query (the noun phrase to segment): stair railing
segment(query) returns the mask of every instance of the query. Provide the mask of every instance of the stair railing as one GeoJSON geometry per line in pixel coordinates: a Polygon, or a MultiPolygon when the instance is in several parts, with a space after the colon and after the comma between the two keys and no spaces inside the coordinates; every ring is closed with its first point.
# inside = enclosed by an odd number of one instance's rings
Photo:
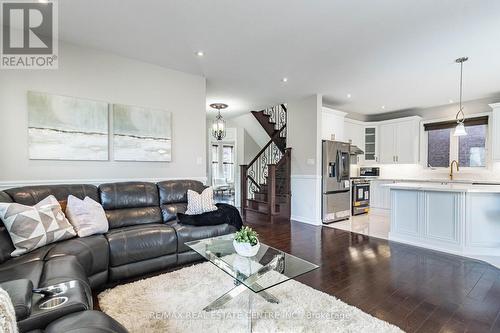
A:
{"type": "MultiPolygon", "coordinates": [[[[245,208],[248,199],[255,199],[255,193],[261,190],[263,186],[268,186],[268,197],[274,196],[275,186],[270,186],[275,184],[275,167],[282,158],[284,154],[274,142],[275,137],[272,137],[270,141],[261,149],[254,159],[247,165],[241,165],[241,207],[245,208]],[[273,182],[272,184],[268,184],[269,180],[273,182]]],[[[274,136],[279,136],[286,129],[286,123],[280,129],[274,136]]]]}
{"type": "MultiPolygon", "coordinates": [[[[282,129],[283,126],[286,125],[287,119],[287,109],[285,105],[286,104],[280,104],[263,110],[263,113],[269,116],[270,117],[270,121],[275,123],[275,129],[277,130],[282,129]]],[[[286,137],[286,126],[283,131],[280,132],[280,137],[286,137]]]]}

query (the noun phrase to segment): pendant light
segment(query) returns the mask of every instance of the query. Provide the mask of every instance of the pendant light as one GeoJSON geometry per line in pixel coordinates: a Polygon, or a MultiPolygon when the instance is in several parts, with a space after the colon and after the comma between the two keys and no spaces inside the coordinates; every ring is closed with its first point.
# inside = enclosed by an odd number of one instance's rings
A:
{"type": "Polygon", "coordinates": [[[212,124],[212,135],[215,139],[219,141],[226,137],[226,130],[225,121],[222,116],[220,111],[221,109],[225,109],[229,106],[227,104],[219,103],[214,103],[209,105],[211,107],[218,110],[218,113],[215,119],[212,124]]]}
{"type": "Polygon", "coordinates": [[[454,136],[463,136],[467,135],[464,124],[465,117],[462,104],[462,100],[463,80],[463,65],[468,59],[468,57],[462,57],[455,60],[456,63],[460,63],[460,95],[459,110],[456,115],[456,119],[457,125],[454,132],[454,136]]]}

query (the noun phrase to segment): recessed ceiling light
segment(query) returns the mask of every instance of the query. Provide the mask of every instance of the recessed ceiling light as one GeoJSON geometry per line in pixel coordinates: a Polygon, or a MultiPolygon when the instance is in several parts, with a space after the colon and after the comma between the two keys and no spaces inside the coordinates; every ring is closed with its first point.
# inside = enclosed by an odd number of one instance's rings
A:
{"type": "Polygon", "coordinates": [[[197,50],[196,55],[200,57],[204,56],[204,52],[202,51],[198,51],[197,50]]]}
{"type": "Polygon", "coordinates": [[[453,103],[453,100],[451,99],[449,99],[449,103],[453,103]]]}
{"type": "Polygon", "coordinates": [[[352,96],[349,92],[347,95],[347,98],[351,98],[352,96]]]}
{"type": "Polygon", "coordinates": [[[385,105],[382,105],[381,108],[384,109],[385,109],[385,105]]]}
{"type": "Polygon", "coordinates": [[[283,82],[287,82],[288,80],[287,76],[286,78],[285,76],[284,79],[283,77],[281,81],[283,82]]]}

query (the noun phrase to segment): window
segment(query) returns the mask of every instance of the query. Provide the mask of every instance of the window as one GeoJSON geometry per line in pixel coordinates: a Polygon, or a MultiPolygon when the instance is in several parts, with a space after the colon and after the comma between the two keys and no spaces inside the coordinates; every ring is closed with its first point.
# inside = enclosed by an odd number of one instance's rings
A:
{"type": "Polygon", "coordinates": [[[428,166],[435,167],[448,167],[450,163],[450,138],[452,134],[452,131],[449,127],[448,129],[444,129],[428,130],[428,166]]]}
{"type": "Polygon", "coordinates": [[[486,149],[487,125],[476,125],[474,126],[466,126],[467,136],[459,137],[459,148],[458,159],[460,167],[486,167],[486,149]]]}
{"type": "Polygon", "coordinates": [[[218,154],[219,156],[218,149],[218,145],[212,145],[211,149],[212,163],[212,181],[213,185],[215,183],[215,179],[218,178],[218,171],[219,165],[218,160],[219,162],[218,154]]]}
{"type": "Polygon", "coordinates": [[[428,140],[427,147],[427,162],[429,167],[449,167],[452,160],[458,160],[460,167],[486,167],[486,147],[488,132],[488,116],[466,119],[465,126],[467,132],[466,136],[455,137],[453,134],[456,123],[452,121],[448,122],[430,123],[424,125],[428,140]]]}
{"type": "Polygon", "coordinates": [[[234,146],[225,144],[221,145],[213,144],[211,147],[212,171],[212,184],[216,183],[215,179],[222,179],[228,182],[234,182],[234,146]]]}
{"type": "Polygon", "coordinates": [[[223,169],[224,177],[227,181],[231,181],[232,182],[234,178],[234,152],[233,154],[234,149],[233,146],[225,145],[223,147],[223,169]]]}

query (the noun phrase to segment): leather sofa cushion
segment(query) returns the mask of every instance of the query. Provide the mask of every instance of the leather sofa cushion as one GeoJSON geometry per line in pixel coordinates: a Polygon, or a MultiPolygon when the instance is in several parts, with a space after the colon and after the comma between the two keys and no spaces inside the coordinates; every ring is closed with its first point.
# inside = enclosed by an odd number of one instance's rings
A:
{"type": "Polygon", "coordinates": [[[81,281],[87,288],[90,294],[90,284],[83,268],[80,264],[75,256],[68,255],[66,256],[53,258],[45,262],[41,279],[40,280],[39,287],[45,287],[73,280],[81,281]]]}
{"type": "Polygon", "coordinates": [[[21,279],[17,280],[13,280],[2,283],[0,286],[3,289],[8,293],[15,311],[17,321],[27,318],[31,314],[32,296],[33,284],[31,280],[25,279],[21,279]]]}
{"type": "Polygon", "coordinates": [[[100,272],[106,271],[108,267],[109,257],[109,249],[107,239],[102,235],[96,235],[83,238],[75,238],[61,242],[55,244],[53,248],[47,254],[46,259],[50,259],[67,255],[75,256],[85,271],[87,276],[90,276],[100,272]]]}
{"type": "Polygon", "coordinates": [[[123,182],[119,183],[100,184],[99,189],[101,204],[105,210],[109,210],[144,207],[159,206],[158,188],[154,183],[142,182],[123,182]]]}
{"type": "Polygon", "coordinates": [[[184,244],[190,241],[203,239],[213,237],[219,236],[235,232],[236,228],[227,224],[223,224],[211,226],[199,226],[185,225],[176,223],[171,225],[175,230],[177,235],[178,249],[178,253],[186,252],[192,250],[184,244]]]}
{"type": "Polygon", "coordinates": [[[175,253],[177,249],[177,240],[175,230],[167,225],[161,224],[149,224],[145,225],[130,226],[109,231],[106,235],[109,243],[110,255],[110,266],[114,267],[157,257],[169,254],[175,253]]]}
{"type": "Polygon", "coordinates": [[[32,261],[28,262],[21,263],[17,265],[10,265],[7,267],[0,267],[0,283],[3,282],[20,279],[27,279],[32,281],[34,288],[38,287],[44,266],[44,261],[32,261]]]}
{"type": "Polygon", "coordinates": [[[180,213],[185,213],[187,210],[187,203],[174,203],[172,204],[167,204],[161,205],[162,218],[165,223],[173,221],[175,222],[177,218],[177,214],[180,213]]]}
{"type": "Polygon", "coordinates": [[[49,244],[51,245],[44,246],[24,255],[17,257],[12,258],[0,266],[0,270],[7,269],[14,266],[29,262],[38,261],[42,261],[46,258],[47,254],[52,248],[56,244],[49,244]]]}
{"type": "Polygon", "coordinates": [[[142,224],[153,223],[158,223],[162,221],[161,212],[159,205],[158,189],[155,184],[146,182],[124,182],[122,183],[117,183],[103,184],[99,186],[101,202],[105,210],[110,229],[142,224]]]}
{"type": "Polygon", "coordinates": [[[45,333],[59,333],[63,332],[70,333],[127,333],[127,330],[120,324],[112,318],[102,312],[90,310],[88,311],[83,311],[70,314],[63,317],[53,322],[45,328],[45,333]]]}
{"type": "Polygon", "coordinates": [[[155,223],[162,223],[161,211],[159,207],[143,207],[141,208],[134,208],[111,210],[106,210],[106,216],[108,220],[109,225],[109,229],[119,228],[136,225],[155,223]]]}
{"type": "Polygon", "coordinates": [[[73,185],[52,185],[30,186],[14,188],[6,190],[5,191],[13,200],[15,202],[20,204],[33,206],[50,195],[54,195],[58,201],[65,201],[70,194],[83,200],[87,196],[97,201],[99,200],[98,192],[96,186],[87,184],[75,184],[73,185]]]}
{"type": "Polygon", "coordinates": [[[206,187],[202,182],[194,180],[171,180],[157,183],[159,193],[159,197],[163,220],[165,222],[176,220],[176,215],[178,212],[185,213],[187,206],[187,193],[188,189],[201,193],[206,187]]]}

